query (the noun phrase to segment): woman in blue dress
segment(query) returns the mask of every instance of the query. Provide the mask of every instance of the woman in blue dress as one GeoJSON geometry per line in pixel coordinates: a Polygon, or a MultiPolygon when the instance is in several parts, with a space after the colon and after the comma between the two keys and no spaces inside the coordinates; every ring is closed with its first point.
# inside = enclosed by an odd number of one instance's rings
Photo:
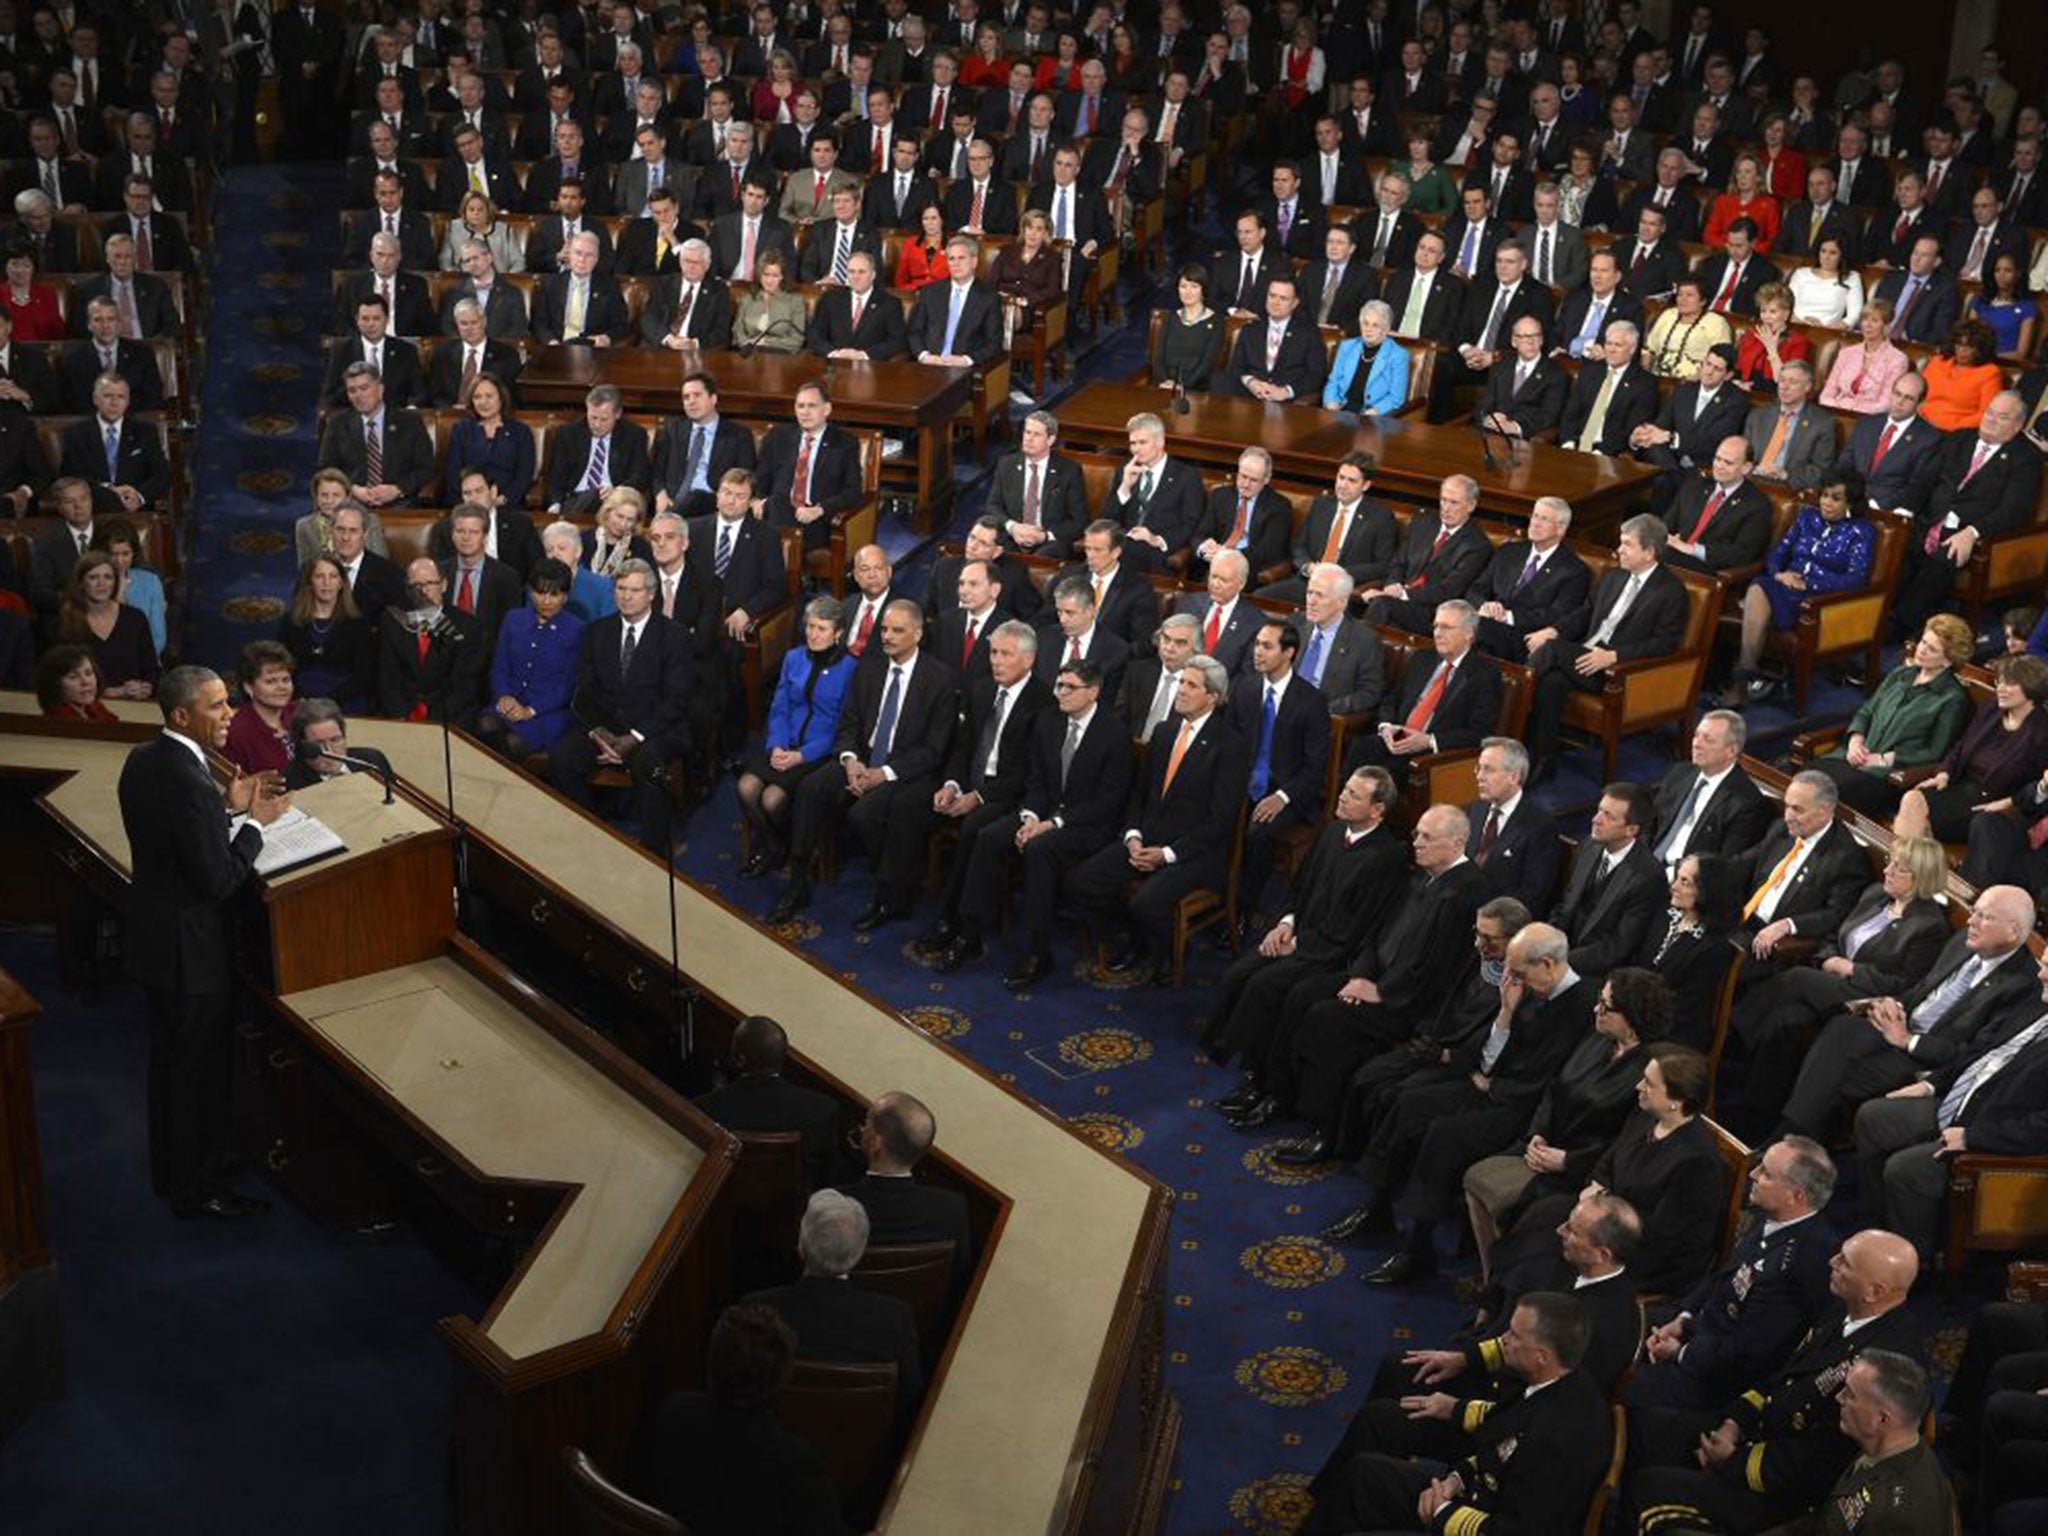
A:
{"type": "Polygon", "coordinates": [[[785,656],[768,714],[763,749],[746,760],[737,782],[738,799],[751,833],[751,853],[739,873],[745,878],[756,878],[779,866],[786,857],[791,802],[799,782],[830,760],[831,748],[857,663],[844,647],[845,613],[839,600],[819,596],[804,609],[804,646],[792,648],[785,656]]]}
{"type": "Polygon", "coordinates": [[[1816,503],[1802,506],[1779,542],[1767,557],[1763,574],[1750,584],[1743,597],[1741,646],[1734,680],[1721,702],[1726,706],[1766,699],[1782,684],[1780,679],[1763,674],[1759,668],[1768,632],[1792,630],[1807,596],[1861,587],[1869,580],[1876,533],[1869,521],[1858,513],[1866,498],[1862,477],[1847,469],[1827,475],[1816,489],[1816,503]]]}
{"type": "Polygon", "coordinates": [[[1391,415],[1406,403],[1409,374],[1409,357],[1406,349],[1388,335],[1395,320],[1390,305],[1376,298],[1361,306],[1357,336],[1344,341],[1337,350],[1323,396],[1324,408],[1359,415],[1391,415]]]}
{"type": "Polygon", "coordinates": [[[582,530],[564,519],[547,525],[540,534],[544,555],[561,563],[572,574],[568,607],[571,614],[587,625],[614,612],[616,607],[612,580],[583,568],[582,530]]]}
{"type": "Polygon", "coordinates": [[[501,625],[488,680],[491,699],[476,721],[475,735],[496,752],[515,760],[546,750],[568,728],[584,623],[566,611],[572,579],[570,570],[557,559],[543,557],[528,576],[528,605],[507,613],[501,625]]]}
{"type": "Polygon", "coordinates": [[[465,469],[476,468],[485,472],[511,509],[524,509],[536,475],[536,446],[531,428],[509,415],[505,387],[493,373],[479,373],[471,387],[467,414],[455,422],[449,438],[445,484],[458,487],[465,469]]]}

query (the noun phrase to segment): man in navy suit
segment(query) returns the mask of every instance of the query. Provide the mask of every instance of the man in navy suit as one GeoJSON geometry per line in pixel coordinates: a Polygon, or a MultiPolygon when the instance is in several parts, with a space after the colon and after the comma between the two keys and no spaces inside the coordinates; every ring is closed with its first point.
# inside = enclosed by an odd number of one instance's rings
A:
{"type": "Polygon", "coordinates": [[[1273,475],[1271,455],[1264,448],[1250,447],[1240,452],[1234,479],[1209,491],[1202,516],[1191,537],[1193,556],[1189,576],[1198,578],[1221,550],[1235,550],[1245,555],[1254,579],[1269,567],[1287,565],[1292,527],[1292,505],[1287,497],[1270,486],[1273,475]]]}
{"type": "Polygon", "coordinates": [[[1432,629],[1438,604],[1463,596],[1487,568],[1493,549],[1476,517],[1480,487],[1471,477],[1460,474],[1447,477],[1440,483],[1438,508],[1435,513],[1417,512],[1411,519],[1385,584],[1357,591],[1368,623],[1392,625],[1419,634],[1432,629]]]}
{"type": "Polygon", "coordinates": [[[1930,230],[1914,238],[1905,269],[1887,272],[1877,285],[1875,296],[1886,300],[1894,310],[1888,333],[1893,339],[1935,345],[1945,342],[1954,328],[1960,309],[1959,294],[1951,275],[1941,268],[1942,235],[1930,230]]]}
{"type": "Polygon", "coordinates": [[[162,675],[157,692],[166,730],[129,753],[120,775],[119,800],[132,868],[123,949],[128,972],[143,986],[150,1010],[149,1141],[152,1184],[180,1218],[232,1218],[260,1212],[264,1203],[234,1194],[208,1166],[229,1152],[236,983],[230,898],[248,880],[263,843],[261,830],[289,808],[289,797],[271,792],[264,777],[235,775],[224,800],[209,771],[205,753],[224,748],[231,711],[226,685],[209,669],[179,666],[162,675]],[[247,813],[250,820],[230,837],[224,810],[247,813]]]}
{"type": "Polygon", "coordinates": [[[653,445],[652,462],[656,513],[674,509],[687,518],[698,518],[711,511],[726,471],[737,468],[751,472],[756,460],[754,433],[744,425],[720,416],[716,381],[709,373],[697,368],[685,376],[681,391],[683,416],[665,419],[653,445]]]}
{"type": "Polygon", "coordinates": [[[1230,687],[1226,671],[1213,658],[1196,656],[1183,668],[1176,706],[1177,729],[1156,731],[1148,748],[1119,840],[1089,857],[1066,878],[1066,898],[1106,928],[1120,912],[1129,924],[1129,936],[1110,957],[1109,969],[1159,984],[1170,978],[1172,913],[1181,897],[1201,888],[1220,893],[1227,876],[1230,845],[1241,816],[1250,763],[1249,749],[1224,708],[1230,687]],[[1125,894],[1135,880],[1137,892],[1125,894]]]}
{"type": "Polygon", "coordinates": [[[1202,635],[1201,652],[1215,657],[1233,677],[1240,675],[1251,653],[1261,614],[1251,603],[1240,601],[1250,573],[1244,555],[1234,550],[1220,550],[1209,564],[1206,595],[1187,594],[1176,601],[1175,612],[1194,617],[1202,635]]]}
{"type": "Polygon", "coordinates": [[[809,902],[809,860],[827,824],[844,818],[877,861],[875,892],[869,906],[854,922],[855,931],[866,932],[910,915],[923,870],[923,848],[905,837],[890,838],[890,825],[920,801],[928,805],[937,789],[954,734],[959,680],[952,667],[920,651],[924,616],[914,601],[899,598],[885,608],[879,628],[881,655],[858,670],[838,730],[833,762],[807,777],[797,790],[792,828],[789,886],[766,917],[771,926],[787,922],[809,902]]]}
{"type": "Polygon", "coordinates": [[[544,492],[545,505],[554,516],[592,512],[615,486],[631,486],[645,497],[652,483],[645,432],[638,424],[626,418],[622,393],[613,385],[598,385],[586,393],[584,419],[557,428],[550,433],[544,492]]]}
{"type": "Polygon", "coordinates": [[[1433,653],[1415,652],[1403,674],[1399,698],[1383,713],[1378,732],[1364,736],[1352,749],[1345,765],[1347,773],[1367,765],[1385,768],[1399,783],[1406,780],[1413,757],[1443,750],[1474,747],[1497,726],[1502,688],[1499,670],[1477,650],[1478,615],[1472,605],[1459,598],[1438,603],[1432,621],[1433,653]]]}
{"type": "Polygon", "coordinates": [[[2031,521],[2042,475],[2042,456],[2019,432],[2024,407],[2018,395],[2007,390],[1992,398],[1975,433],[1966,428],[1951,433],[1923,465],[1907,503],[1915,515],[1901,568],[1891,619],[1895,637],[1917,636],[1930,615],[1948,605],[1957,576],[1983,539],[2024,527],[2031,521]]]}
{"type": "Polygon", "coordinates": [[[1516,898],[1538,919],[1550,910],[1562,858],[1560,835],[1554,818],[1525,793],[1531,765],[1526,747],[1513,737],[1488,736],[1483,741],[1473,769],[1479,798],[1465,810],[1470,825],[1465,854],[1480,868],[1495,895],[1516,898]]]}
{"type": "Polygon", "coordinates": [[[138,515],[161,501],[170,489],[169,466],[153,426],[128,420],[130,393],[127,383],[117,375],[103,375],[93,389],[93,413],[67,427],[62,437],[60,476],[75,476],[92,486],[95,516],[138,515]]]}
{"type": "MultiPolygon", "coordinates": [[[[1099,676],[1104,690],[1114,695],[1134,646],[1113,627],[1103,607],[1097,604],[1087,576],[1062,574],[1053,584],[1052,600],[1040,614],[1040,627],[1046,631],[1036,662],[1040,680],[1054,681],[1062,667],[1087,662],[1099,676]]],[[[1127,574],[1118,579],[1127,585],[1134,579],[1127,574]]],[[[1084,536],[1084,544],[1101,535],[1084,536]]],[[[1142,596],[1149,598],[1149,586],[1142,596]]]]}
{"type": "Polygon", "coordinates": [[[865,495],[858,444],[849,434],[831,425],[832,402],[822,383],[814,381],[799,387],[793,400],[794,423],[779,423],[762,439],[756,470],[756,512],[774,526],[801,528],[806,551],[824,547],[829,539],[833,515],[856,508],[865,495]]]}
{"type": "Polygon", "coordinates": [[[750,469],[737,467],[726,469],[718,480],[715,515],[691,519],[689,526],[691,544],[709,564],[722,593],[723,619],[729,638],[740,642],[754,620],[781,602],[788,593],[788,578],[779,535],[751,514],[753,479],[750,469]]]}
{"type": "Polygon", "coordinates": [[[1163,573],[1172,554],[1187,547],[1202,514],[1205,494],[1200,475],[1188,464],[1167,455],[1165,423],[1156,415],[1146,411],[1130,417],[1126,425],[1130,455],[1097,511],[1101,519],[1117,522],[1123,529],[1123,563],[1134,572],[1163,573]]]}
{"type": "Polygon", "coordinates": [[[694,678],[692,653],[685,629],[655,611],[655,572],[645,560],[629,559],[620,565],[613,581],[617,611],[586,627],[578,670],[575,700],[580,728],[566,731],[549,750],[549,778],[558,791],[587,809],[595,806],[589,778],[598,765],[624,767],[631,774],[641,842],[664,856],[668,851],[671,811],[666,784],[667,762],[690,751],[688,702],[694,678]]]}
{"type": "Polygon", "coordinates": [[[1852,469],[1865,484],[1869,507],[1877,511],[1907,508],[1914,482],[1927,458],[1940,447],[1945,437],[1940,430],[1917,414],[1926,392],[1925,378],[1911,369],[1895,380],[1885,413],[1860,417],[1834,467],[1834,473],[1852,469]]]}
{"type": "Polygon", "coordinates": [[[417,348],[404,339],[388,334],[388,311],[382,296],[374,291],[364,296],[356,309],[354,335],[329,348],[321,401],[329,408],[339,408],[346,404],[345,374],[350,366],[363,362],[377,369],[383,383],[386,402],[397,408],[409,408],[427,404],[425,379],[417,348]]]}
{"type": "Polygon", "coordinates": [[[910,351],[921,362],[946,366],[988,367],[1003,352],[1001,303],[994,287],[977,280],[978,249],[972,238],[956,235],[945,246],[950,281],[930,284],[919,293],[906,330],[910,351]]]}
{"type": "Polygon", "coordinates": [[[1260,904],[1272,864],[1275,841],[1299,826],[1320,824],[1324,816],[1326,770],[1330,744],[1329,710],[1322,691],[1293,675],[1301,638],[1294,624],[1269,616],[1259,627],[1250,651],[1251,672],[1234,683],[1230,701],[1232,718],[1251,755],[1247,790],[1248,818],[1236,892],[1240,923],[1250,923],[1260,904]]]}
{"type": "Polygon", "coordinates": [[[598,273],[599,240],[586,228],[567,243],[568,269],[544,278],[531,323],[534,338],[542,343],[571,342],[599,346],[630,343],[631,331],[628,309],[615,277],[598,273]]]}
{"type": "Polygon", "coordinates": [[[1525,316],[1533,317],[1546,335],[1554,314],[1549,289],[1527,276],[1528,256],[1517,239],[1503,239],[1493,253],[1493,281],[1475,283],[1467,290],[1461,322],[1454,335],[1455,353],[1440,356],[1429,402],[1429,420],[1440,423],[1453,414],[1456,396],[1460,388],[1484,386],[1486,372],[1498,357],[1509,350],[1514,328],[1525,316]]]}
{"type": "Polygon", "coordinates": [[[1241,329],[1227,365],[1216,374],[1216,392],[1253,397],[1269,403],[1318,399],[1327,370],[1327,356],[1312,315],[1299,315],[1300,297],[1294,277],[1277,273],[1266,285],[1263,318],[1241,329]]]}
{"type": "Polygon", "coordinates": [[[855,250],[847,260],[847,284],[829,286],[819,295],[807,325],[805,349],[815,355],[850,361],[886,360],[905,356],[908,346],[903,310],[893,294],[877,289],[878,259],[868,250],[855,250]]]}

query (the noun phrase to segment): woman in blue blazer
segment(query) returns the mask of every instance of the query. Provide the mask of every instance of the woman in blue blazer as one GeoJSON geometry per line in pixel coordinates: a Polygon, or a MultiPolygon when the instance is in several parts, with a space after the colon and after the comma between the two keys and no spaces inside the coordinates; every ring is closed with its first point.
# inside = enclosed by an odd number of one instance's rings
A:
{"type": "Polygon", "coordinates": [[[536,477],[537,459],[534,435],[528,425],[508,415],[504,387],[493,374],[480,373],[472,386],[467,415],[456,421],[450,435],[444,486],[458,488],[464,471],[473,467],[484,471],[512,509],[524,509],[536,477]]]}
{"type": "Polygon", "coordinates": [[[547,749],[571,725],[570,701],[574,691],[584,623],[566,610],[573,573],[560,561],[550,557],[538,561],[528,577],[528,605],[508,612],[501,623],[489,677],[489,700],[476,722],[476,735],[494,750],[514,761],[547,749]]]}
{"type": "Polygon", "coordinates": [[[804,610],[804,646],[786,653],[768,714],[763,749],[747,760],[737,781],[738,798],[751,832],[751,853],[739,873],[746,878],[755,878],[780,865],[786,856],[791,802],[797,783],[829,761],[840,714],[849,694],[857,660],[844,648],[845,612],[839,600],[822,596],[811,601],[804,610]]]}
{"type": "Polygon", "coordinates": [[[1405,348],[1388,336],[1394,319],[1390,306],[1381,300],[1369,300],[1360,310],[1359,335],[1340,344],[1323,394],[1323,408],[1363,415],[1390,415],[1406,404],[1409,373],[1409,356],[1405,348]]]}

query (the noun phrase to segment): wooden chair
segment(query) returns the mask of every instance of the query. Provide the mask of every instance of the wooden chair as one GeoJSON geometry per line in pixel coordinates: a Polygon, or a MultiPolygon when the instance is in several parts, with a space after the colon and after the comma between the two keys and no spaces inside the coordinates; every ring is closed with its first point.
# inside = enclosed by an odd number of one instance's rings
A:
{"type": "Polygon", "coordinates": [[[1732,1249],[1746,1203],[1746,1191],[1752,1150],[1708,1115],[1706,1121],[1728,1181],[1726,1208],[1723,1214],[1719,1248],[1724,1255],[1732,1249]]]}
{"type": "Polygon", "coordinates": [[[1795,714],[1804,714],[1810,697],[1813,675],[1819,665],[1849,657],[1860,657],[1866,679],[1879,676],[1879,654],[1885,638],[1892,599],[1911,526],[1908,520],[1888,515],[1874,516],[1876,535],[1869,581],[1861,587],[1805,597],[1794,629],[1768,633],[1765,653],[1786,663],[1791,673],[1795,714]]]}
{"type": "Polygon", "coordinates": [[[856,438],[860,453],[863,499],[855,508],[831,515],[826,544],[821,548],[805,550],[799,529],[782,529],[785,567],[792,575],[792,596],[800,591],[802,579],[825,584],[834,597],[844,598],[849,584],[852,554],[874,540],[879,516],[882,434],[874,428],[845,428],[856,438]]]}
{"type": "Polygon", "coordinates": [[[1709,1066],[1708,1093],[1705,1109],[1710,1116],[1715,1108],[1715,1094],[1719,1067],[1724,1050],[1744,955],[1742,948],[1731,939],[1724,977],[1717,991],[1710,1043],[1706,1054],[1709,1066]]]}
{"type": "Polygon", "coordinates": [[[1942,1255],[1943,1275],[1950,1279],[1960,1273],[1967,1251],[2038,1251],[2048,1239],[2048,1157],[1997,1155],[1966,1151],[1953,1160],[1950,1170],[1946,1233],[1942,1255]]]}
{"type": "Polygon", "coordinates": [[[870,1526],[895,1465],[897,1370],[895,1363],[825,1362],[799,1359],[793,1377],[777,1397],[776,1413],[783,1426],[811,1441],[823,1455],[831,1480],[851,1523],[863,1531],[870,1526]]]}
{"type": "Polygon", "coordinates": [[[794,1132],[735,1132],[741,1151],[733,1166],[731,1193],[733,1293],[738,1295],[795,1278],[797,1233],[805,1200],[805,1179],[801,1136],[794,1132]]]}
{"type": "Polygon", "coordinates": [[[1175,907],[1172,940],[1173,985],[1177,988],[1183,984],[1187,949],[1192,937],[1221,921],[1226,923],[1232,952],[1237,950],[1236,934],[1239,922],[1236,898],[1249,809],[1241,807],[1233,830],[1227,873],[1222,890],[1197,889],[1182,897],[1175,907]]]}
{"type": "Polygon", "coordinates": [[[561,1452],[564,1480],[561,1528],[566,1536],[688,1536],[685,1527],[670,1515],[628,1494],[603,1476],[589,1456],[577,1446],[563,1446],[561,1452]]]}
{"type": "MultiPolygon", "coordinates": [[[[1563,723],[1597,737],[1602,744],[1602,778],[1613,779],[1620,738],[1674,724],[1682,740],[1690,735],[1725,589],[1715,577],[1667,566],[1685,584],[1689,617],[1678,649],[1670,655],[1617,663],[1607,674],[1602,692],[1588,693],[1572,688],[1564,701],[1563,723]]],[[[1579,542],[1576,546],[1596,582],[1613,562],[1612,552],[1579,542]]]]}
{"type": "Polygon", "coordinates": [[[1626,1410],[1618,1402],[1610,1408],[1613,1425],[1613,1447],[1608,1467],[1593,1495],[1583,1527],[1583,1536],[1601,1536],[1608,1504],[1618,1490],[1626,1460],[1628,1444],[1626,1410]]]}
{"type": "Polygon", "coordinates": [[[849,1278],[862,1289],[901,1299],[912,1311],[920,1340],[933,1355],[937,1351],[930,1346],[944,1337],[951,1308],[955,1242],[949,1239],[926,1242],[870,1245],[849,1278]]]}

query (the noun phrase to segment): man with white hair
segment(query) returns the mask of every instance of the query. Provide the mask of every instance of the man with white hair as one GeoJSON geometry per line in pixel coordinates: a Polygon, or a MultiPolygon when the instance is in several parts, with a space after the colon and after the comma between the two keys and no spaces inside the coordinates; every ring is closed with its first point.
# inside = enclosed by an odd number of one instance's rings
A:
{"type": "Polygon", "coordinates": [[[732,302],[726,283],[711,272],[711,250],[708,242],[695,237],[684,240],[678,252],[678,269],[672,277],[654,279],[638,324],[643,342],[673,350],[726,348],[731,342],[732,302]]]}
{"type": "Polygon", "coordinates": [[[804,1272],[795,1283],[758,1292],[747,1299],[773,1307],[796,1333],[799,1359],[896,1364],[899,1416],[908,1417],[922,1395],[924,1382],[915,1322],[909,1306],[898,1298],[865,1288],[849,1279],[869,1245],[870,1218],[860,1202],[836,1190],[824,1189],[810,1196],[799,1226],[798,1249],[804,1272]]]}
{"type": "Polygon", "coordinates": [[[475,302],[484,311],[488,335],[500,339],[523,338],[529,334],[529,319],[525,295],[511,284],[501,280],[489,243],[479,237],[464,241],[460,256],[463,280],[449,288],[442,301],[441,330],[444,335],[453,330],[452,311],[455,305],[464,301],[475,302]]]}
{"type": "Polygon", "coordinates": [[[535,339],[545,344],[564,342],[606,347],[628,340],[630,323],[628,308],[616,278],[598,271],[599,241],[587,228],[566,243],[567,269],[543,279],[531,323],[535,339]]]}
{"type": "Polygon", "coordinates": [[[2018,440],[2026,412],[2020,395],[2007,390],[1996,395],[1985,408],[1976,431],[1956,430],[1932,455],[1909,499],[1914,518],[1894,600],[1891,623],[1894,637],[1918,636],[1931,613],[1951,605],[1956,577],[1983,540],[2029,524],[2042,478],[2042,457],[2027,440],[2018,440]]]}
{"type": "MultiPolygon", "coordinates": [[[[471,390],[479,376],[489,372],[510,393],[523,367],[524,359],[514,344],[490,336],[484,310],[473,298],[458,298],[445,313],[445,327],[449,337],[436,347],[428,367],[426,383],[427,403],[438,409],[466,408],[471,390]]],[[[516,396],[504,401],[508,410],[517,407],[516,396]]]]}
{"type": "Polygon", "coordinates": [[[1592,583],[1587,567],[1565,542],[1572,518],[1572,507],[1560,497],[1542,496],[1533,503],[1527,524],[1527,538],[1502,544],[1466,596],[1478,607],[1480,649],[1505,660],[1520,662],[1526,658],[1524,636],[1553,625],[1582,606],[1592,583]]]}
{"type": "Polygon", "coordinates": [[[368,271],[354,275],[344,285],[337,299],[334,318],[328,330],[341,335],[353,329],[358,307],[373,292],[385,301],[389,317],[387,329],[394,335],[417,336],[434,334],[434,315],[425,280],[418,271],[401,269],[402,247],[401,238],[379,231],[371,237],[368,248],[368,271]]]}
{"type": "Polygon", "coordinates": [[[1272,488],[1273,466],[1270,452],[1255,445],[1240,452],[1234,477],[1210,491],[1191,537],[1193,553],[1191,575],[1202,576],[1204,567],[1223,549],[1243,553],[1252,574],[1287,562],[1293,510],[1287,496],[1272,488]]]}
{"type": "Polygon", "coordinates": [[[1199,626],[1202,653],[1216,658],[1234,678],[1244,672],[1263,613],[1242,597],[1251,572],[1244,555],[1233,549],[1222,549],[1210,563],[1206,581],[1206,594],[1187,594],[1176,600],[1175,613],[1192,616],[1199,626]]]}
{"type": "Polygon", "coordinates": [[[13,203],[18,222],[15,236],[29,245],[36,257],[38,272],[67,272],[80,270],[76,226],[55,222],[56,206],[49,195],[38,187],[31,186],[15,194],[13,203]]]}

